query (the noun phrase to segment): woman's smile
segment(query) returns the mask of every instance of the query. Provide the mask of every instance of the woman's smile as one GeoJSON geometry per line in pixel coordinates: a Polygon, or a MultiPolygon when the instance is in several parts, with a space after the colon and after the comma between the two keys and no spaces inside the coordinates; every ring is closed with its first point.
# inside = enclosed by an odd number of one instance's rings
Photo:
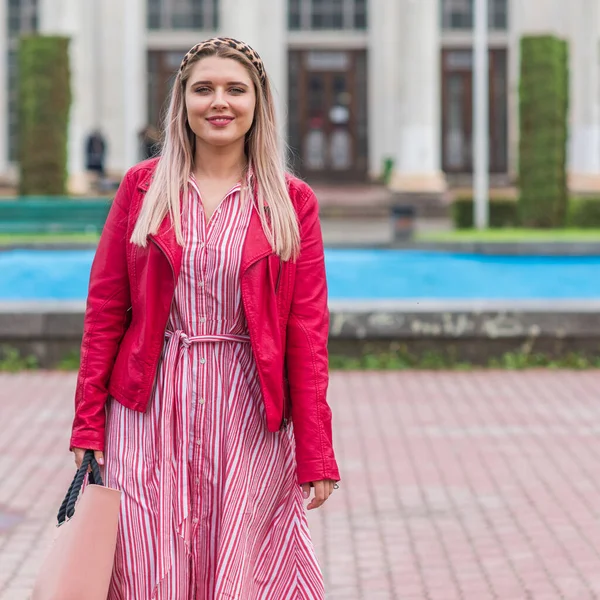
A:
{"type": "Polygon", "coordinates": [[[206,119],[212,125],[218,128],[223,128],[230,124],[234,119],[234,117],[226,116],[214,116],[206,119]]]}

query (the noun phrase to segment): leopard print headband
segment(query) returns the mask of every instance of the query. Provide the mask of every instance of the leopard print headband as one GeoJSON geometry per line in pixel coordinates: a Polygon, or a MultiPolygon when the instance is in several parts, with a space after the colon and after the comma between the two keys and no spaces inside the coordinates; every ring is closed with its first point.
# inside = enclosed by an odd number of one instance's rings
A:
{"type": "Polygon", "coordinates": [[[263,86],[266,82],[266,74],[263,62],[257,52],[248,45],[243,42],[231,38],[223,37],[219,37],[206,40],[192,47],[184,57],[179,70],[180,74],[192,58],[196,56],[200,53],[208,49],[213,50],[225,45],[241,53],[252,63],[258,74],[263,86]]]}

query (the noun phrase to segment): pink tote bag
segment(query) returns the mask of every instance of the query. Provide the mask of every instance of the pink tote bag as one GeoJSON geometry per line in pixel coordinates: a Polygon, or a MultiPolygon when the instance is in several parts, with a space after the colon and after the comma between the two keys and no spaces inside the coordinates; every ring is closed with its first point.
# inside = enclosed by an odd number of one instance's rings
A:
{"type": "Polygon", "coordinates": [[[99,467],[94,457],[93,451],[87,451],[81,466],[72,483],[58,514],[58,532],[38,575],[31,600],[106,600],[110,583],[115,553],[121,492],[107,487],[103,486],[99,467]],[[89,482],[78,500],[89,465],[92,469],[89,482]]]}

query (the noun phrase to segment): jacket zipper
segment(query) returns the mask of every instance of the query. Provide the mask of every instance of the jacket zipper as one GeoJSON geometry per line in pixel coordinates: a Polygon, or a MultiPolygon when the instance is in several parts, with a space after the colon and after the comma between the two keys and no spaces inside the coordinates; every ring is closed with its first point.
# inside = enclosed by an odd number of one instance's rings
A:
{"type": "Polygon", "coordinates": [[[175,274],[173,266],[166,253],[163,249],[153,237],[149,236],[149,238],[165,257],[169,265],[172,272],[173,280],[173,281],[176,286],[175,274]]]}
{"type": "Polygon", "coordinates": [[[171,269],[174,278],[175,275],[173,266],[172,266],[171,262],[168,257],[166,252],[164,250],[156,240],[153,235],[149,235],[148,238],[161,252],[165,257],[171,269]]]}
{"type": "MultiPolygon", "coordinates": [[[[283,383],[284,387],[283,398],[283,412],[280,430],[286,429],[289,422],[289,398],[286,396],[289,395],[289,384],[287,378],[287,370],[284,366],[283,383]],[[286,394],[286,389],[287,387],[288,394],[286,394]]],[[[275,288],[275,294],[279,293],[278,292],[281,278],[282,270],[282,262],[279,256],[278,267],[278,271],[275,288]]]]}
{"type": "Polygon", "coordinates": [[[278,265],[279,265],[277,277],[276,281],[275,292],[276,294],[278,291],[281,277],[282,267],[282,262],[280,257],[279,260],[278,265]]]}
{"type": "MultiPolygon", "coordinates": [[[[279,261],[278,263],[279,265],[275,288],[275,293],[277,293],[279,288],[280,281],[282,268],[281,259],[282,258],[278,257],[279,261]]],[[[270,226],[272,224],[271,221],[271,215],[270,208],[267,204],[263,207],[270,226]]]]}
{"type": "Polygon", "coordinates": [[[283,386],[284,386],[283,401],[284,399],[283,411],[283,415],[280,430],[286,429],[291,417],[291,403],[289,381],[287,374],[287,366],[284,361],[283,386]]]}
{"type": "MultiPolygon", "coordinates": [[[[175,272],[173,266],[166,253],[163,249],[156,241],[153,237],[149,236],[149,238],[164,256],[168,263],[172,272],[173,281],[174,283],[175,289],[177,284],[175,276],[175,272]]],[[[167,329],[167,325],[169,318],[167,315],[167,322],[164,327],[163,332],[163,341],[167,329]]],[[[172,306],[174,298],[173,296],[171,303],[171,307],[172,306]]],[[[159,355],[160,357],[160,352],[159,355]]]]}

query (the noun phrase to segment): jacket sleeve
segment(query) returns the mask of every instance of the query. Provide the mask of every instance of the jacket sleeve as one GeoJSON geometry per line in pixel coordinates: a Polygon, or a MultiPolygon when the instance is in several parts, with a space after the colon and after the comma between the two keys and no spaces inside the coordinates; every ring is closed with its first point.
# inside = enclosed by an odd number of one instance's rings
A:
{"type": "Polygon", "coordinates": [[[120,185],[106,220],[92,265],[84,324],[80,364],[75,395],[75,412],[70,447],[104,450],[105,432],[105,406],[108,396],[108,381],[127,322],[127,312],[131,305],[127,260],[127,239],[128,209],[132,194],[131,175],[127,174],[120,185]]]}
{"type": "Polygon", "coordinates": [[[332,442],[332,414],[326,398],[328,383],[328,353],[327,349],[329,320],[323,242],[318,213],[318,202],[312,190],[307,187],[298,209],[301,239],[301,249],[296,265],[296,276],[287,328],[286,345],[286,358],[296,450],[298,484],[328,479],[339,480],[339,473],[334,454],[332,442]]]}

